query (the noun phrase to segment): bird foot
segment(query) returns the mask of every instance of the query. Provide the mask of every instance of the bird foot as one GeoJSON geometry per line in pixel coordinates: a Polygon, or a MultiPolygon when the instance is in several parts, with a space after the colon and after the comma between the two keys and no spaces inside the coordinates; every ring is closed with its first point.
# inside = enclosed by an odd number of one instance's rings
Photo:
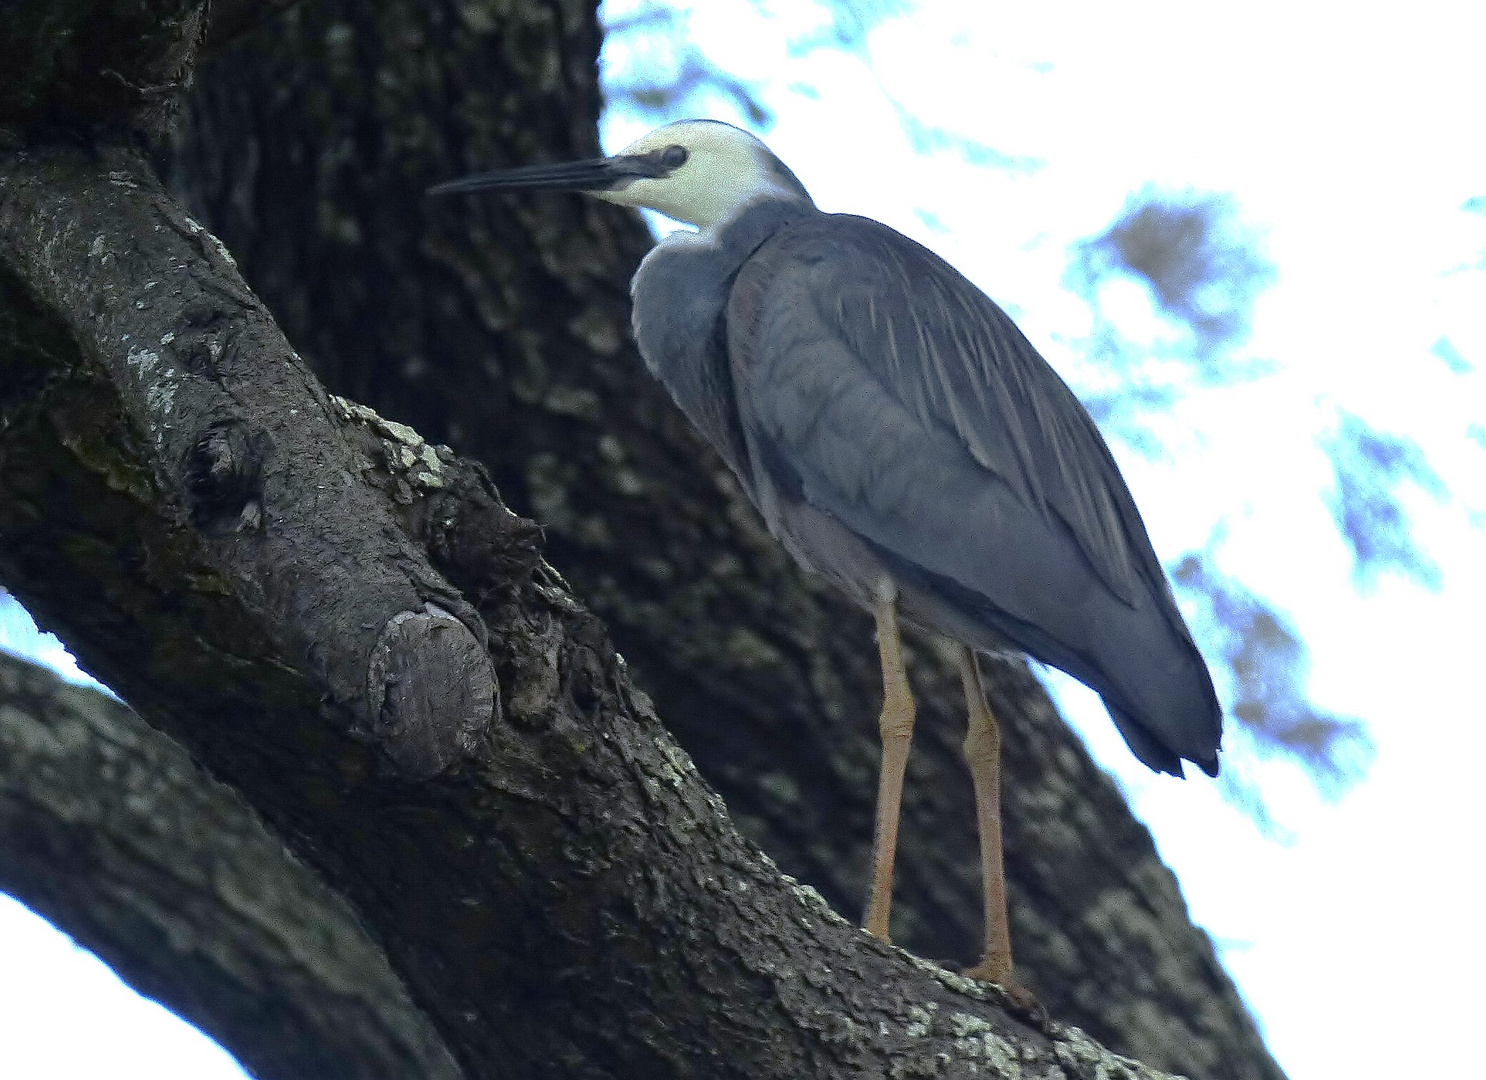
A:
{"type": "Polygon", "coordinates": [[[1009,1011],[1039,1030],[1045,1028],[1050,1019],[1047,1010],[1030,990],[1016,980],[1009,965],[989,960],[982,961],[961,971],[964,977],[993,984],[1005,994],[1005,1005],[1009,1011]]]}
{"type": "Polygon", "coordinates": [[[1006,989],[1018,984],[1012,974],[1012,967],[1008,961],[997,958],[986,957],[973,966],[962,969],[961,974],[967,977],[981,981],[994,983],[1006,989]]]}

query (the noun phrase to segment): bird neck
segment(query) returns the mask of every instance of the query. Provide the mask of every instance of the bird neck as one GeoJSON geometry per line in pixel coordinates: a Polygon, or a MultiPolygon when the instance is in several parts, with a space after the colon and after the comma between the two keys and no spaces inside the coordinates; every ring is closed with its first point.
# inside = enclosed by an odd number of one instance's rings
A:
{"type": "Polygon", "coordinates": [[[757,195],[739,206],[735,211],[708,227],[698,230],[696,237],[732,250],[742,252],[744,257],[781,227],[789,222],[819,212],[812,203],[792,194],[782,192],[757,195]]]}

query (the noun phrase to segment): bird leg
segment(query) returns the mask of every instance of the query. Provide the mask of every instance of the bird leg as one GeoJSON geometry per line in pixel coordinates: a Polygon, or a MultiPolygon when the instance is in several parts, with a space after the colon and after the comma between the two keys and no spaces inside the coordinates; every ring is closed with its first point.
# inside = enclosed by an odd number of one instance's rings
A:
{"type": "Polygon", "coordinates": [[[958,648],[958,660],[968,712],[967,734],[963,746],[972,776],[979,828],[985,921],[985,950],[980,962],[963,973],[969,977],[990,981],[1009,987],[1012,982],[1012,966],[1004,872],[1000,798],[1000,733],[996,720],[987,703],[974,652],[962,643],[958,648]]]}
{"type": "Polygon", "coordinates": [[[879,590],[874,609],[884,688],[884,701],[879,723],[882,751],[873,846],[873,877],[864,923],[868,932],[883,940],[888,940],[893,872],[904,775],[915,721],[915,706],[904,668],[896,616],[896,588],[889,584],[879,590]]]}

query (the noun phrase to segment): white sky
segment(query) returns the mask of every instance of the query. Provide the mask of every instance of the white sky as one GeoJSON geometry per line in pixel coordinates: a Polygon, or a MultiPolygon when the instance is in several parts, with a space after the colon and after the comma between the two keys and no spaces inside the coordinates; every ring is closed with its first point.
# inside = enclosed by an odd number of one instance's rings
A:
{"type": "MultiPolygon", "coordinates": [[[[1460,208],[1485,192],[1486,7],[1465,3],[1383,7],[1259,2],[1246,5],[934,2],[870,37],[872,68],[823,52],[791,57],[779,28],[807,28],[812,16],[785,2],[771,24],[743,0],[708,0],[690,19],[691,38],[723,69],[756,83],[778,120],[766,138],[826,209],[876,216],[941,252],[1011,311],[1052,362],[1077,382],[1090,311],[1061,286],[1071,243],[1101,233],[1146,182],[1232,194],[1279,276],[1259,302],[1248,352],[1275,362],[1276,373],[1256,383],[1190,396],[1160,428],[1171,453],[1155,462],[1115,447],[1160,552],[1170,560],[1203,544],[1220,518],[1230,523],[1219,565],[1291,617],[1312,651],[1311,696],[1322,708],[1363,718],[1378,752],[1365,782],[1329,806],[1284,762],[1259,766],[1266,797],[1293,842],[1268,841],[1206,781],[1157,778],[1133,761],[1093,695],[1060,676],[1054,688],[1101,762],[1118,778],[1179,878],[1195,919],[1210,931],[1291,1080],[1456,1072],[1450,1039],[1419,1039],[1417,1024],[1376,1024],[1380,1000],[1421,1000],[1432,1031],[1470,1031],[1479,1025],[1486,946],[1480,913],[1483,820],[1475,786],[1486,747],[1481,611],[1486,605],[1486,533],[1469,519],[1486,513],[1486,452],[1465,431],[1486,421],[1486,217],[1460,208]],[[1444,570],[1439,594],[1391,577],[1361,596],[1322,497],[1332,475],[1318,444],[1341,407],[1420,444],[1452,492],[1448,502],[1407,498],[1419,544],[1444,570]],[[1021,175],[970,168],[949,152],[915,157],[883,90],[916,117],[1045,166],[1021,175]],[[1428,350],[1445,336],[1476,370],[1456,376],[1428,350]]],[[[113,978],[15,905],[0,902],[0,1075],[25,1079],[130,1074],[131,1060],[156,1079],[241,1075],[159,1026],[185,1027],[154,1006],[102,988],[113,978]],[[76,1024],[81,1013],[107,1053],[85,1062],[76,1024]]],[[[1142,293],[1113,294],[1127,336],[1163,333],[1142,293]]],[[[605,144],[616,149],[649,125],[610,117],[605,144]]],[[[28,650],[27,639],[0,608],[0,646],[28,650]]],[[[721,101],[710,114],[736,119],[721,101]]]]}

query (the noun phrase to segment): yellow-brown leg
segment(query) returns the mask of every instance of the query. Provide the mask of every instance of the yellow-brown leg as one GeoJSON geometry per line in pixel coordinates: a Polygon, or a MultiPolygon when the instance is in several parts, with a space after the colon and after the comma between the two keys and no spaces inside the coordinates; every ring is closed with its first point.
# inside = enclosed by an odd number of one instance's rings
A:
{"type": "Polygon", "coordinates": [[[980,963],[964,972],[968,976],[1010,986],[1012,981],[1012,966],[1005,884],[1001,824],[1000,791],[1000,735],[997,723],[987,703],[973,651],[967,646],[959,645],[958,656],[968,715],[967,733],[963,746],[972,776],[979,828],[985,916],[985,950],[980,963]]]}
{"type": "Polygon", "coordinates": [[[915,706],[905,673],[896,618],[896,589],[888,585],[880,591],[874,610],[884,686],[884,702],[879,722],[882,750],[873,850],[873,876],[864,924],[869,933],[888,941],[893,871],[903,782],[915,718],[915,706]]]}

